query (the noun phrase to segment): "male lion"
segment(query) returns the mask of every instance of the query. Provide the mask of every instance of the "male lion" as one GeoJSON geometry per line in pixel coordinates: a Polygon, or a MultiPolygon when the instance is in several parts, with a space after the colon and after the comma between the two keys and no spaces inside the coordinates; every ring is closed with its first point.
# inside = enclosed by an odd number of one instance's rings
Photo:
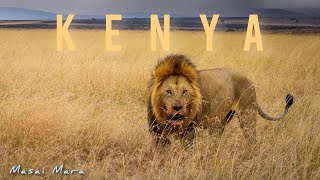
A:
{"type": "Polygon", "coordinates": [[[221,68],[202,70],[197,71],[195,67],[188,58],[182,55],[170,55],[161,60],[154,70],[149,86],[150,95],[148,105],[148,119],[150,130],[154,135],[156,144],[165,145],[170,143],[168,137],[172,134],[178,137],[190,140],[194,139],[195,127],[199,126],[209,129],[209,133],[219,138],[223,133],[225,125],[229,123],[235,113],[238,117],[245,137],[250,143],[256,143],[256,131],[257,113],[262,117],[268,120],[279,120],[287,113],[289,108],[293,103],[293,97],[289,93],[286,97],[286,105],[283,114],[277,117],[272,117],[266,114],[260,107],[257,102],[255,89],[252,82],[244,76],[230,69],[221,68]]]}

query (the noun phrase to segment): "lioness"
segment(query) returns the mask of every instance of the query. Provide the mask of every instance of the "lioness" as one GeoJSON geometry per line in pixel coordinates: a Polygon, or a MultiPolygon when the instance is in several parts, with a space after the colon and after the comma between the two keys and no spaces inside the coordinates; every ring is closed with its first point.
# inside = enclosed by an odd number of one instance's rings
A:
{"type": "Polygon", "coordinates": [[[221,68],[201,70],[197,71],[195,67],[188,58],[182,55],[169,55],[159,62],[153,72],[149,86],[148,119],[150,130],[154,135],[156,144],[166,145],[170,143],[168,138],[170,134],[190,140],[194,139],[195,127],[199,126],[205,128],[209,129],[209,133],[218,137],[222,135],[225,125],[227,125],[235,114],[237,115],[245,137],[250,143],[256,143],[256,131],[257,113],[262,117],[268,120],[279,120],[287,113],[289,108],[293,103],[293,97],[289,93],[286,97],[286,104],[284,112],[280,116],[272,117],[266,114],[260,107],[257,102],[255,89],[253,83],[244,76],[230,69],[221,68]]]}

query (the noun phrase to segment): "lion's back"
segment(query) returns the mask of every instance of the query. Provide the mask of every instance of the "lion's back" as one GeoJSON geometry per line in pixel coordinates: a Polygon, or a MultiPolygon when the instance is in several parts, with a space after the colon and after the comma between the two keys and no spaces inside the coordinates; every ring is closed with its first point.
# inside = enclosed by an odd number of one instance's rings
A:
{"type": "Polygon", "coordinates": [[[252,82],[242,74],[234,70],[225,68],[217,68],[215,69],[207,69],[198,71],[199,77],[199,83],[202,97],[204,104],[203,108],[204,112],[208,111],[209,112],[213,111],[214,112],[224,112],[224,110],[230,109],[234,102],[239,99],[241,95],[246,89],[252,85],[252,82]]]}
{"type": "Polygon", "coordinates": [[[233,76],[234,72],[230,69],[221,68],[217,68],[215,69],[210,69],[200,70],[198,71],[200,88],[202,92],[203,98],[208,100],[218,96],[221,97],[230,96],[234,91],[234,87],[232,82],[233,80],[233,76]]]}

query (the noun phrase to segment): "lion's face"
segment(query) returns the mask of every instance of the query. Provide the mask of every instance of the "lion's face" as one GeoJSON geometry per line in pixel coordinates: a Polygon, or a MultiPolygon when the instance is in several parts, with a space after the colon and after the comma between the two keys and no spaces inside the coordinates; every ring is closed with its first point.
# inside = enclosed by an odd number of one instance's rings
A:
{"type": "Polygon", "coordinates": [[[183,76],[170,76],[161,83],[156,89],[152,95],[152,102],[154,110],[158,120],[162,121],[162,123],[168,123],[175,126],[185,126],[189,124],[192,119],[194,119],[199,109],[200,97],[199,90],[192,84],[183,76]]]}

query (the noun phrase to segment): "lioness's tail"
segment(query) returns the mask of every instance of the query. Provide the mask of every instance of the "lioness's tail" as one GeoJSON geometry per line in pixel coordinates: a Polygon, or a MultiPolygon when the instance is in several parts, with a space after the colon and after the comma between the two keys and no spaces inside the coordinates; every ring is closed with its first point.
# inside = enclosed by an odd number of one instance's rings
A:
{"type": "Polygon", "coordinates": [[[293,97],[291,94],[288,94],[286,97],[286,104],[284,112],[280,115],[276,117],[272,117],[267,114],[263,111],[259,105],[258,106],[258,112],[260,116],[268,120],[275,121],[279,120],[285,116],[288,112],[288,110],[293,103],[294,98],[293,97]]]}

